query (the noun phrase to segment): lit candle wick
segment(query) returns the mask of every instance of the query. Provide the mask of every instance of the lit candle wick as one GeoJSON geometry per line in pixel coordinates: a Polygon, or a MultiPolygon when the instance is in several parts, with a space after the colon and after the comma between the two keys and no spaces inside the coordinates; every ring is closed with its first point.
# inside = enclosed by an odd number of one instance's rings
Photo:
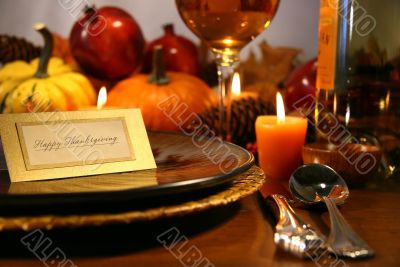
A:
{"type": "Polygon", "coordinates": [[[282,95],[278,92],[276,96],[276,100],[277,114],[277,123],[284,123],[285,121],[285,109],[283,100],[282,95]]]}
{"type": "Polygon", "coordinates": [[[107,102],[107,91],[105,87],[103,86],[100,90],[98,95],[97,108],[98,110],[102,109],[107,102]]]}

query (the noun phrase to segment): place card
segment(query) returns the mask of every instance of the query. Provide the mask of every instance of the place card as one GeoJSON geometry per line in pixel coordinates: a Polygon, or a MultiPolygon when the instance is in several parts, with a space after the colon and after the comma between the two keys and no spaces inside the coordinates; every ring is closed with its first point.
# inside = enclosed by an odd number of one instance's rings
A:
{"type": "Polygon", "coordinates": [[[0,115],[1,138],[10,178],[12,182],[30,181],[83,176],[131,171],[156,168],[155,162],[151,149],[141,114],[139,108],[114,110],[85,111],[38,113],[8,114],[0,115]]]}

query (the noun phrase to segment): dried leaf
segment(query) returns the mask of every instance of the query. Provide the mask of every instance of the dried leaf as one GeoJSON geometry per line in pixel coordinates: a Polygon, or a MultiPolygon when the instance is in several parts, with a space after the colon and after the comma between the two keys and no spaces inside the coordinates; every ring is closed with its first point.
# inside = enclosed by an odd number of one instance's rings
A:
{"type": "Polygon", "coordinates": [[[257,61],[257,58],[253,52],[249,55],[248,59],[240,64],[237,69],[241,74],[244,91],[249,91],[258,92],[264,100],[274,102],[275,95],[280,83],[286,79],[293,69],[294,65],[294,61],[300,51],[299,49],[286,47],[272,47],[265,41],[259,45],[259,47],[261,54],[261,59],[257,61]]]}

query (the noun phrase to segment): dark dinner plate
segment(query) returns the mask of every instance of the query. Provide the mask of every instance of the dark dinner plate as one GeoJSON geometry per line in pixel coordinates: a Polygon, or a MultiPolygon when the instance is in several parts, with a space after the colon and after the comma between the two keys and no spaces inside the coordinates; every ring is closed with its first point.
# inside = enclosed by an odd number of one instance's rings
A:
{"type": "Polygon", "coordinates": [[[21,207],[54,206],[74,204],[112,203],[118,201],[146,200],[202,190],[222,185],[230,182],[234,176],[249,169],[254,164],[254,157],[246,150],[233,144],[222,142],[215,138],[198,138],[176,134],[160,133],[149,133],[150,142],[157,165],[157,169],[131,172],[99,175],[74,178],[29,182],[10,183],[7,171],[0,171],[0,209],[15,209],[21,207]]]}

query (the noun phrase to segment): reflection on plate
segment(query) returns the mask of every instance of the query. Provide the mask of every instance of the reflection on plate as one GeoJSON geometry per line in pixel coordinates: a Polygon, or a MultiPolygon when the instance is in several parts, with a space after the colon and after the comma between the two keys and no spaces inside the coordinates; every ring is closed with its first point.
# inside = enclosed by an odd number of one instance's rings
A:
{"type": "Polygon", "coordinates": [[[162,133],[149,133],[149,138],[158,168],[154,170],[148,170],[125,173],[108,174],[84,177],[64,179],[30,182],[10,183],[6,171],[0,172],[0,207],[9,207],[38,205],[43,204],[50,205],[65,204],[66,200],[69,204],[74,203],[103,201],[107,200],[114,201],[129,200],[191,191],[216,186],[231,181],[232,177],[250,168],[253,164],[253,156],[247,151],[235,145],[221,142],[216,139],[194,139],[183,135],[162,133]]]}

